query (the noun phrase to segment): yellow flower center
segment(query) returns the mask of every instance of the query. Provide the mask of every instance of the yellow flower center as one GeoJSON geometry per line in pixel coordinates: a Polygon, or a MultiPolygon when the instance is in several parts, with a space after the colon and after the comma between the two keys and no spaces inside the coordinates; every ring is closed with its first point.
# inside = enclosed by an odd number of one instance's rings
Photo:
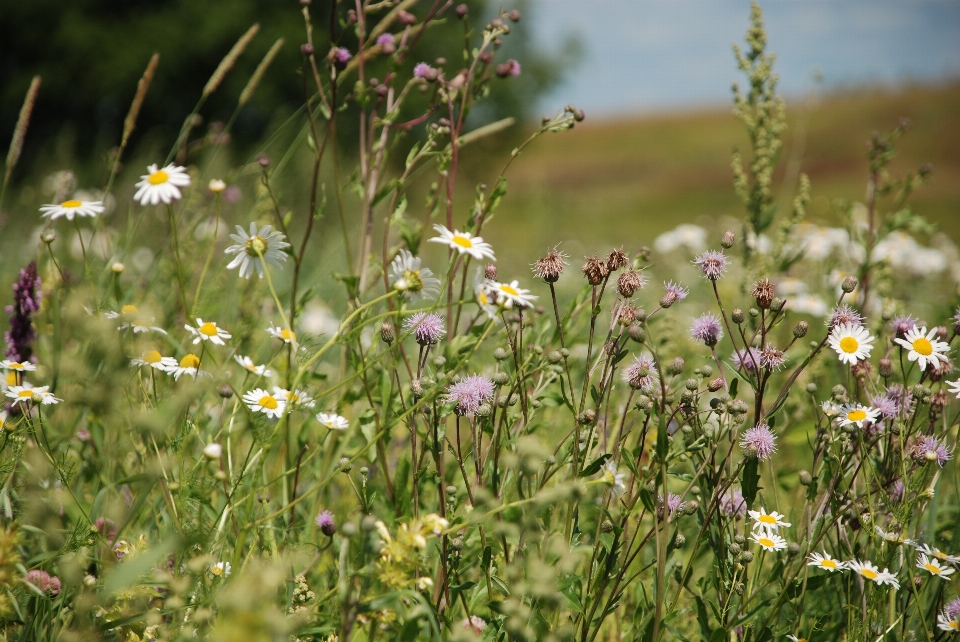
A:
{"type": "Polygon", "coordinates": [[[757,519],[757,521],[767,524],[776,524],[777,520],[774,516],[770,515],[760,515],[757,519]]]}
{"type": "Polygon", "coordinates": [[[931,573],[934,574],[940,574],[943,569],[936,565],[929,563],[923,565],[923,567],[931,573]]]}
{"type": "Polygon", "coordinates": [[[222,575],[223,571],[223,569],[222,568],[218,566],[214,566],[211,571],[212,575],[218,576],[222,575]]]}
{"type": "Polygon", "coordinates": [[[179,364],[181,368],[198,368],[200,363],[200,359],[194,354],[190,353],[181,359],[179,364]]]}
{"type": "Polygon", "coordinates": [[[489,304],[489,302],[488,298],[485,293],[481,291],[478,298],[481,305],[485,306],[489,304]]]}
{"type": "Polygon", "coordinates": [[[464,248],[473,248],[473,242],[468,238],[464,236],[460,235],[453,235],[452,242],[457,245],[464,248]]]}
{"type": "Polygon", "coordinates": [[[842,351],[848,354],[852,354],[856,352],[859,348],[859,342],[854,338],[849,336],[844,338],[838,343],[842,351]]]}
{"type": "Polygon", "coordinates": [[[761,537],[757,540],[759,544],[765,547],[774,547],[776,543],[772,540],[767,538],[761,537]]]}
{"type": "Polygon", "coordinates": [[[942,560],[946,560],[947,558],[947,554],[942,552],[943,551],[937,551],[933,553],[932,552],[932,556],[938,559],[942,560]]]}
{"type": "Polygon", "coordinates": [[[951,630],[960,630],[960,622],[956,621],[950,621],[948,624],[951,630]]]}
{"type": "Polygon", "coordinates": [[[245,245],[246,253],[250,256],[256,258],[263,256],[266,252],[268,248],[268,242],[262,237],[258,236],[254,236],[247,241],[245,245]]]}
{"type": "Polygon", "coordinates": [[[14,363],[9,364],[8,367],[11,370],[20,371],[24,370],[24,368],[23,364],[14,362],[14,363]]]}
{"type": "Polygon", "coordinates": [[[159,185],[167,182],[169,178],[168,173],[162,170],[158,170],[149,175],[148,182],[152,185],[159,185]]]}
{"type": "Polygon", "coordinates": [[[867,413],[861,409],[857,409],[851,411],[847,413],[847,419],[854,422],[862,421],[867,417],[867,413]]]}
{"type": "Polygon", "coordinates": [[[930,341],[923,337],[921,337],[914,340],[912,344],[913,350],[919,354],[925,356],[929,356],[933,351],[933,347],[930,341]]]}
{"type": "Polygon", "coordinates": [[[297,404],[301,402],[301,397],[294,393],[288,392],[286,396],[287,400],[293,404],[297,404]]]}
{"type": "Polygon", "coordinates": [[[836,569],[837,565],[835,561],[827,559],[823,559],[820,564],[823,567],[831,569],[836,569]]]}
{"type": "Polygon", "coordinates": [[[18,392],[18,397],[26,399],[27,398],[32,398],[34,393],[32,389],[26,389],[18,392]]]}
{"type": "Polygon", "coordinates": [[[280,336],[286,341],[291,341],[296,339],[296,335],[293,331],[286,329],[280,330],[280,336]]]}
{"type": "Polygon", "coordinates": [[[869,579],[874,580],[880,575],[877,572],[867,568],[860,569],[860,574],[869,579]]]}
{"type": "Polygon", "coordinates": [[[211,337],[218,335],[218,329],[215,324],[210,322],[206,322],[198,328],[198,332],[206,336],[211,337]]]}
{"type": "Polygon", "coordinates": [[[6,375],[6,382],[8,386],[12,386],[17,385],[17,376],[16,372],[11,372],[6,375]]]}
{"type": "Polygon", "coordinates": [[[519,291],[512,287],[504,284],[500,286],[501,291],[509,295],[514,296],[519,296],[519,291]]]}
{"type": "Polygon", "coordinates": [[[273,410],[278,408],[278,403],[276,399],[272,396],[267,395],[260,398],[258,403],[261,407],[273,410]]]}
{"type": "Polygon", "coordinates": [[[83,203],[80,201],[71,199],[61,203],[61,207],[65,208],[69,208],[71,209],[80,207],[83,203]]]}
{"type": "Polygon", "coordinates": [[[121,309],[121,314],[125,315],[129,315],[138,314],[139,312],[138,308],[133,305],[124,305],[121,309]]]}
{"type": "Polygon", "coordinates": [[[143,360],[149,364],[153,364],[158,363],[162,360],[161,354],[155,350],[151,350],[144,353],[143,360]]]}

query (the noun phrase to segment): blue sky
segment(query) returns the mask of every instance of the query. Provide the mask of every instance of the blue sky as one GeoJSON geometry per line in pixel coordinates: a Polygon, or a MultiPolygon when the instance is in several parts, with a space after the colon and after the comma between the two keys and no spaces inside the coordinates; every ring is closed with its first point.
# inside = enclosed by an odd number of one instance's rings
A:
{"type": "MultiPolygon", "coordinates": [[[[571,101],[594,116],[610,116],[675,108],[692,108],[729,104],[731,82],[740,80],[731,51],[731,42],[742,43],[749,19],[750,0],[528,0],[526,16],[541,47],[555,51],[569,35],[578,36],[584,50],[581,62],[567,73],[566,82],[544,98],[541,107],[548,112],[571,101]]],[[[778,54],[775,69],[781,76],[781,94],[799,96],[811,90],[814,71],[822,73],[824,86],[898,83],[913,80],[928,81],[960,77],[960,0],[762,0],[771,50],[778,54]]]]}

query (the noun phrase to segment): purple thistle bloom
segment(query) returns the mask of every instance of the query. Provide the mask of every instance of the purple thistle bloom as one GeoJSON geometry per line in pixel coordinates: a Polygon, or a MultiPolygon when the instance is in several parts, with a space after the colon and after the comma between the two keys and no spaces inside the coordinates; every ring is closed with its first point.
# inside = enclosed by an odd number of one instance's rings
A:
{"type": "Polygon", "coordinates": [[[714,281],[718,280],[723,274],[729,264],[728,258],[720,251],[708,250],[695,258],[694,262],[701,271],[703,276],[709,280],[714,281]]]}
{"type": "Polygon", "coordinates": [[[48,573],[39,569],[35,569],[26,573],[24,580],[43,592],[48,593],[52,596],[58,595],[61,589],[61,583],[58,577],[52,576],[48,573]]]}
{"type": "Polygon", "coordinates": [[[622,378],[634,389],[649,392],[653,391],[658,382],[658,377],[653,359],[645,355],[636,356],[632,363],[625,368],[622,374],[622,378]]]}
{"type": "Polygon", "coordinates": [[[741,518],[745,516],[747,508],[741,489],[740,488],[728,489],[721,497],[719,507],[720,512],[727,517],[741,518]]]}
{"type": "Polygon", "coordinates": [[[415,78],[422,79],[426,78],[426,77],[432,69],[430,65],[425,62],[419,62],[414,68],[413,73],[415,78]]]}
{"type": "Polygon", "coordinates": [[[834,308],[831,313],[830,317],[827,324],[828,328],[833,328],[839,325],[850,324],[859,327],[863,327],[863,318],[861,314],[846,304],[834,308]]]}
{"type": "Polygon", "coordinates": [[[345,65],[353,58],[352,53],[348,49],[344,47],[340,47],[335,50],[333,54],[333,59],[336,64],[341,65],[345,65]]]}
{"type": "Polygon", "coordinates": [[[514,77],[520,76],[521,72],[521,66],[519,62],[513,59],[510,59],[504,64],[508,66],[507,75],[514,77]]]}
{"type": "Polygon", "coordinates": [[[682,301],[689,295],[689,289],[682,287],[679,283],[675,283],[672,281],[667,281],[663,285],[666,294],[670,295],[676,301],[682,301]]]}
{"type": "Polygon", "coordinates": [[[871,405],[876,409],[880,411],[881,415],[888,419],[894,419],[899,413],[900,406],[899,399],[891,398],[887,396],[877,396],[875,397],[871,397],[871,405]]]}
{"type": "Polygon", "coordinates": [[[396,44],[395,43],[394,36],[389,33],[383,33],[376,39],[376,43],[382,47],[396,44]]]}
{"type": "Polygon", "coordinates": [[[766,424],[760,424],[745,431],[740,442],[741,447],[744,451],[745,456],[750,457],[754,457],[762,462],[769,459],[776,450],[776,436],[766,424]]]}
{"type": "MultiPolygon", "coordinates": [[[[682,501],[681,496],[674,493],[668,493],[666,502],[668,514],[672,516],[682,505],[682,501]]],[[[662,496],[658,495],[657,499],[658,509],[657,507],[658,516],[663,517],[663,508],[664,502],[662,496]]]]}
{"type": "Polygon", "coordinates": [[[918,319],[908,315],[895,317],[891,322],[891,328],[897,338],[905,338],[906,334],[916,328],[919,322],[918,319]]]}
{"type": "Polygon", "coordinates": [[[475,415],[480,405],[492,397],[494,389],[493,383],[485,377],[478,375],[471,375],[460,380],[447,388],[447,402],[456,404],[455,412],[459,415],[475,415]]]}
{"type": "Polygon", "coordinates": [[[412,331],[418,344],[422,346],[427,345],[435,345],[445,334],[444,321],[443,317],[435,313],[431,313],[419,312],[410,317],[404,322],[404,326],[408,331],[412,331]]]}
{"type": "Polygon", "coordinates": [[[950,620],[956,620],[960,615],[960,597],[953,599],[945,608],[944,612],[950,620]]]}
{"type": "Polygon", "coordinates": [[[694,320],[690,327],[690,334],[692,338],[705,344],[710,347],[715,346],[723,335],[720,319],[714,315],[709,313],[701,316],[694,320]]]}
{"type": "Polygon", "coordinates": [[[760,358],[759,362],[761,366],[771,370],[779,370],[785,365],[786,359],[784,352],[780,350],[768,343],[760,352],[760,358]]]}
{"type": "Polygon", "coordinates": [[[913,399],[912,394],[908,391],[904,392],[904,387],[900,384],[895,384],[886,388],[885,395],[886,398],[894,400],[898,405],[898,413],[901,409],[905,409],[908,413],[913,404],[913,399]]]}
{"type": "Polygon", "coordinates": [[[926,435],[919,438],[913,449],[913,456],[915,460],[922,463],[927,462],[936,462],[942,468],[951,457],[950,453],[944,444],[937,437],[930,435],[926,435]]]}
{"type": "Polygon", "coordinates": [[[743,369],[747,371],[754,371],[760,363],[760,353],[755,349],[750,347],[748,348],[735,350],[731,356],[731,360],[738,369],[743,369]]]}
{"type": "Polygon", "coordinates": [[[905,487],[902,479],[897,479],[891,484],[889,492],[890,500],[898,504],[903,502],[905,495],[905,487]]]}
{"type": "Polygon", "coordinates": [[[20,270],[18,281],[13,286],[13,304],[6,307],[7,314],[11,316],[10,321],[11,329],[4,334],[7,344],[6,357],[11,360],[19,362],[30,361],[32,356],[32,343],[35,338],[35,331],[32,325],[32,314],[39,310],[41,280],[37,272],[36,262],[32,262],[25,268],[20,270]]]}
{"type": "Polygon", "coordinates": [[[333,514],[328,510],[324,510],[319,513],[315,520],[321,531],[325,535],[331,538],[336,531],[336,526],[333,514]]]}

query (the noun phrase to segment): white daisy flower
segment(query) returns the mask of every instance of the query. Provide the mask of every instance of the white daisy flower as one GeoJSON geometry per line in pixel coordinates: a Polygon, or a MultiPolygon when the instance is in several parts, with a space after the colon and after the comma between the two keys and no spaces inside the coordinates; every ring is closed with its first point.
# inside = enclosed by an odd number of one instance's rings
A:
{"type": "Polygon", "coordinates": [[[441,281],[434,277],[433,273],[429,268],[421,267],[421,259],[405,249],[400,249],[398,254],[390,264],[390,282],[396,290],[409,294],[412,301],[419,298],[434,299],[439,293],[441,281]]]}
{"type": "Polygon", "coordinates": [[[524,307],[532,307],[534,302],[538,297],[530,294],[530,291],[519,287],[519,282],[516,279],[508,284],[491,281],[487,282],[486,287],[487,293],[496,295],[497,304],[506,309],[511,309],[515,306],[524,307]]]}
{"type": "Polygon", "coordinates": [[[186,169],[172,164],[160,169],[154,164],[147,168],[148,174],[141,176],[141,181],[135,185],[139,189],[134,196],[134,200],[138,200],[144,207],[149,204],[155,205],[161,202],[168,204],[175,200],[179,200],[182,196],[180,188],[189,186],[191,182],[190,176],[186,173],[186,169]]]}
{"type": "Polygon", "coordinates": [[[822,555],[816,552],[811,553],[808,557],[808,566],[812,566],[824,569],[830,571],[830,572],[844,570],[845,566],[842,561],[833,558],[825,550],[822,555]]]}
{"type": "Polygon", "coordinates": [[[889,532],[885,531],[879,526],[875,526],[875,532],[883,539],[888,542],[898,544],[905,544],[915,546],[916,542],[908,538],[903,537],[902,533],[896,532],[889,532]]]}
{"type": "Polygon", "coordinates": [[[225,578],[230,576],[232,568],[230,562],[218,562],[210,568],[210,574],[216,577],[221,577],[225,578]]]}
{"type": "Polygon", "coordinates": [[[272,377],[274,373],[265,366],[267,365],[256,365],[249,356],[234,355],[234,360],[247,371],[261,377],[272,377]]]}
{"type": "Polygon", "coordinates": [[[461,255],[465,253],[478,260],[488,258],[491,260],[496,260],[491,246],[487,243],[483,241],[482,237],[474,237],[468,232],[451,231],[443,225],[435,224],[434,229],[441,236],[432,238],[427,241],[431,242],[442,243],[453,249],[457,250],[461,255]]]}
{"type": "Polygon", "coordinates": [[[786,549],[787,543],[785,539],[775,533],[768,532],[763,530],[753,532],[750,539],[761,546],[764,550],[775,551],[786,549]]]}
{"type": "Polygon", "coordinates": [[[28,371],[36,371],[36,365],[27,361],[23,362],[19,362],[11,360],[3,360],[0,364],[0,368],[3,368],[4,370],[22,373],[28,371]]]}
{"type": "Polygon", "coordinates": [[[917,545],[918,550],[923,553],[932,558],[955,565],[960,564],[960,556],[948,554],[935,547],[932,547],[926,544],[917,545]]]}
{"type": "Polygon", "coordinates": [[[297,389],[294,393],[288,390],[280,387],[274,386],[274,396],[284,399],[285,402],[292,407],[301,408],[313,408],[315,405],[315,400],[307,395],[303,389],[297,389]]]}
{"type": "Polygon", "coordinates": [[[190,353],[185,356],[179,361],[178,365],[167,372],[173,375],[175,380],[179,380],[180,376],[185,375],[189,375],[194,377],[206,375],[211,376],[200,368],[200,360],[197,355],[190,353]]]}
{"type": "Polygon", "coordinates": [[[775,511],[767,513],[762,506],[759,511],[752,510],[748,511],[749,516],[755,520],[753,527],[754,531],[764,530],[769,533],[777,533],[781,527],[789,527],[792,525],[784,521],[785,516],[775,511]]]}
{"type": "Polygon", "coordinates": [[[957,398],[960,399],[960,379],[956,380],[958,381],[948,382],[949,387],[948,389],[950,393],[956,395],[957,398]]]}
{"type": "Polygon", "coordinates": [[[794,642],[808,642],[806,638],[796,636],[791,634],[787,634],[786,637],[794,642]]]}
{"type": "Polygon", "coordinates": [[[223,450],[221,445],[215,442],[211,442],[204,447],[203,452],[204,456],[209,459],[214,460],[218,460],[222,455],[223,450]]]}
{"type": "Polygon", "coordinates": [[[875,424],[881,413],[879,409],[874,408],[857,404],[852,404],[844,407],[840,415],[840,426],[855,425],[859,428],[863,428],[865,423],[875,424]]]}
{"type": "Polygon", "coordinates": [[[0,411],[0,430],[3,430],[8,416],[7,412],[3,411],[0,411]]]}
{"type": "Polygon", "coordinates": [[[148,350],[139,358],[133,358],[131,361],[131,367],[141,367],[148,366],[164,372],[170,372],[178,367],[178,363],[176,359],[172,357],[163,357],[158,350],[148,350]]]}
{"type": "Polygon", "coordinates": [[[243,400],[250,410],[254,412],[261,412],[269,417],[278,418],[283,414],[286,404],[286,400],[282,397],[271,395],[267,390],[258,388],[243,394],[243,400]]]}
{"type": "Polygon", "coordinates": [[[938,616],[937,622],[939,630],[954,632],[960,632],[960,614],[953,615],[945,608],[938,616]]]}
{"type": "Polygon", "coordinates": [[[925,370],[928,364],[935,365],[940,361],[947,362],[946,354],[949,350],[949,343],[933,339],[937,332],[936,326],[927,333],[927,327],[915,327],[906,334],[904,339],[897,338],[893,340],[908,351],[908,361],[917,361],[921,370],[925,370]]]}
{"type": "Polygon", "coordinates": [[[954,573],[955,569],[949,566],[944,566],[935,558],[931,558],[920,552],[916,561],[916,567],[922,569],[926,570],[933,575],[945,578],[954,573]]]}
{"type": "Polygon", "coordinates": [[[297,345],[297,340],[295,332],[289,329],[283,328],[279,326],[275,326],[271,323],[270,327],[265,330],[273,337],[282,341],[287,344],[297,345]]]}
{"type": "Polygon", "coordinates": [[[348,429],[349,423],[347,419],[335,413],[325,413],[321,412],[316,415],[318,421],[329,429],[340,430],[348,429]]]}
{"type": "Polygon", "coordinates": [[[488,291],[490,282],[484,277],[483,268],[479,266],[475,274],[473,287],[476,301],[481,310],[492,320],[498,320],[500,310],[494,302],[494,297],[488,291]]]}
{"type": "Polygon", "coordinates": [[[120,319],[121,323],[118,327],[119,331],[130,329],[136,334],[152,331],[158,332],[165,335],[168,333],[164,329],[152,325],[156,320],[152,317],[143,316],[135,305],[129,304],[123,306],[119,312],[111,311],[104,313],[104,317],[110,319],[120,319]]]}
{"type": "Polygon", "coordinates": [[[287,254],[281,250],[291,246],[284,240],[285,236],[277,231],[273,231],[271,225],[266,225],[258,229],[255,222],[250,222],[249,235],[240,225],[236,226],[237,233],[229,236],[237,243],[224,249],[226,254],[236,254],[235,258],[227,265],[227,269],[239,268],[238,275],[243,278],[250,278],[255,268],[260,279],[264,277],[264,262],[271,264],[282,269],[282,264],[287,258],[287,254]]]}
{"type": "Polygon", "coordinates": [[[611,486],[611,490],[615,495],[619,496],[626,491],[625,478],[625,473],[618,473],[616,464],[611,460],[607,460],[603,468],[603,481],[611,486]]]}
{"type": "Polygon", "coordinates": [[[56,398],[49,390],[49,386],[33,387],[21,385],[22,386],[10,386],[5,392],[6,396],[14,400],[12,403],[19,403],[24,406],[28,401],[36,404],[49,405],[59,403],[63,399],[56,398]]]}
{"type": "Polygon", "coordinates": [[[821,408],[824,414],[828,417],[833,418],[839,415],[842,410],[842,406],[838,404],[834,403],[830,401],[825,401],[821,403],[821,408]]]}
{"type": "Polygon", "coordinates": [[[848,323],[836,326],[830,333],[828,344],[839,356],[840,361],[852,365],[869,357],[874,339],[864,327],[848,323]]]}
{"type": "Polygon", "coordinates": [[[106,210],[102,201],[86,201],[72,199],[56,204],[49,204],[41,207],[42,217],[54,220],[65,216],[67,220],[73,221],[75,216],[82,217],[95,217],[106,210]]]}
{"type": "Polygon", "coordinates": [[[874,582],[879,585],[887,584],[894,587],[895,589],[899,589],[899,583],[895,576],[886,569],[880,571],[872,562],[868,561],[861,562],[855,559],[844,563],[847,568],[859,574],[863,577],[874,582]]]}
{"type": "Polygon", "coordinates": [[[217,326],[216,322],[205,322],[200,318],[196,318],[197,328],[186,324],[183,327],[189,332],[195,336],[193,342],[194,346],[202,341],[209,341],[217,345],[224,346],[225,344],[224,339],[228,339],[233,338],[231,334],[225,330],[217,326]]]}

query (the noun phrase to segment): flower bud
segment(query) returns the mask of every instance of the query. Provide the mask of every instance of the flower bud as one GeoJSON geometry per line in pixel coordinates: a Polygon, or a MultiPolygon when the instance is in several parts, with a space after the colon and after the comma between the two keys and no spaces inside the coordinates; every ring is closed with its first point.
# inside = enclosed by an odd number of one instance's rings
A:
{"type": "Polygon", "coordinates": [[[494,264],[486,264],[484,267],[484,274],[485,278],[492,281],[496,281],[498,275],[497,266],[494,264]]]}
{"type": "Polygon", "coordinates": [[[503,347],[499,347],[495,349],[493,354],[494,358],[498,361],[502,361],[506,359],[510,355],[503,347]]]}
{"type": "Polygon", "coordinates": [[[673,542],[673,546],[675,549],[679,549],[683,547],[686,543],[686,539],[683,534],[678,532],[675,537],[673,542]]]}
{"type": "Polygon", "coordinates": [[[809,322],[801,320],[795,326],[793,330],[794,337],[798,338],[803,338],[807,333],[809,329],[809,322]]]}
{"type": "Polygon", "coordinates": [[[389,322],[386,321],[381,324],[380,331],[380,337],[383,342],[390,345],[396,340],[396,334],[393,325],[389,322]]]}
{"type": "Polygon", "coordinates": [[[204,456],[209,459],[214,460],[219,460],[222,454],[222,448],[220,444],[214,442],[206,445],[203,451],[204,456]]]}
{"type": "Polygon", "coordinates": [[[848,276],[843,280],[841,284],[841,288],[843,292],[848,293],[852,292],[856,289],[858,285],[858,281],[856,277],[852,276],[848,276]]]}
{"type": "Polygon", "coordinates": [[[716,392],[720,390],[724,387],[724,382],[723,378],[718,377],[709,381],[707,388],[711,392],[716,392]]]}
{"type": "Polygon", "coordinates": [[[682,373],[685,367],[685,362],[683,357],[677,356],[667,365],[667,373],[673,375],[678,375],[682,373]]]}
{"type": "Polygon", "coordinates": [[[53,229],[45,231],[41,235],[41,239],[43,243],[47,244],[51,244],[56,238],[56,233],[53,229]]]}
{"type": "Polygon", "coordinates": [[[234,393],[232,388],[227,384],[223,384],[218,390],[218,395],[223,399],[228,399],[232,398],[234,393]]]}
{"type": "Polygon", "coordinates": [[[493,374],[491,378],[492,381],[495,385],[500,386],[506,385],[509,381],[509,376],[507,372],[500,371],[493,374]]]}
{"type": "Polygon", "coordinates": [[[720,242],[722,247],[726,249],[732,248],[735,243],[736,239],[735,233],[731,230],[726,230],[723,235],[720,242]]]}
{"type": "Polygon", "coordinates": [[[778,312],[782,310],[785,304],[785,300],[779,297],[775,297],[771,302],[770,309],[774,312],[778,312]]]}
{"type": "Polygon", "coordinates": [[[748,564],[753,561],[754,557],[753,553],[750,551],[742,551],[738,557],[738,561],[743,564],[748,564]]]}
{"type": "Polygon", "coordinates": [[[809,486],[812,482],[812,476],[810,472],[806,470],[801,470],[798,474],[800,484],[805,486],[809,486]]]}
{"type": "Polygon", "coordinates": [[[671,291],[672,292],[666,292],[661,298],[659,302],[660,306],[665,309],[669,308],[676,302],[678,297],[676,293],[671,291]]]}
{"type": "Polygon", "coordinates": [[[733,556],[738,556],[742,551],[741,546],[735,542],[732,542],[728,547],[729,553],[733,556]]]}
{"type": "Polygon", "coordinates": [[[416,17],[412,14],[404,10],[400,10],[397,15],[397,20],[401,25],[408,26],[412,25],[416,23],[416,17]]]}
{"type": "Polygon", "coordinates": [[[515,23],[520,21],[521,17],[521,12],[515,9],[510,11],[507,16],[510,20],[515,23]]]}
{"type": "Polygon", "coordinates": [[[732,312],[731,317],[734,323],[738,324],[742,324],[745,320],[744,313],[741,308],[735,308],[732,312]]]}
{"type": "Polygon", "coordinates": [[[300,48],[301,52],[304,56],[309,56],[313,54],[315,50],[312,44],[308,43],[303,43],[300,48]]]}
{"type": "Polygon", "coordinates": [[[346,522],[340,526],[340,535],[348,539],[354,537],[357,533],[357,526],[352,522],[346,522]]]}
{"type": "Polygon", "coordinates": [[[467,16],[468,12],[468,6],[465,4],[460,4],[456,7],[455,12],[458,18],[462,19],[467,16]]]}
{"type": "Polygon", "coordinates": [[[345,457],[341,457],[338,461],[338,468],[344,473],[349,473],[352,469],[352,465],[349,458],[345,457]]]}
{"type": "Polygon", "coordinates": [[[423,394],[423,387],[421,379],[415,379],[411,381],[411,390],[412,396],[416,399],[422,398],[423,394]]]}
{"type": "Polygon", "coordinates": [[[578,420],[580,424],[587,425],[592,424],[596,419],[596,414],[595,410],[591,409],[586,409],[578,416],[578,420]]]}
{"type": "Polygon", "coordinates": [[[601,532],[606,533],[613,532],[614,528],[613,523],[609,520],[604,520],[601,524],[601,532]]]}

